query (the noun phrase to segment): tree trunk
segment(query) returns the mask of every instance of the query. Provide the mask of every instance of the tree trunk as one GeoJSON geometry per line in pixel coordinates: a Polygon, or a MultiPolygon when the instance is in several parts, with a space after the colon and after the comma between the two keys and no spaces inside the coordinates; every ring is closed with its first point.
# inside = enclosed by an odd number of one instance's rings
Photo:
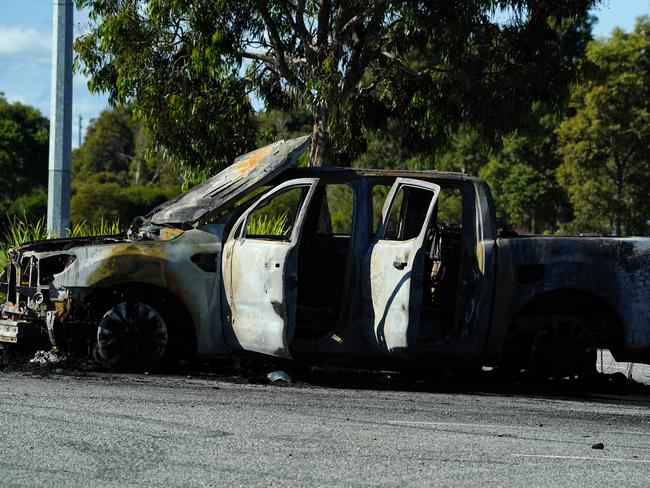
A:
{"type": "Polygon", "coordinates": [[[309,166],[316,167],[326,167],[331,165],[331,144],[327,127],[329,112],[328,107],[321,107],[315,115],[314,118],[312,133],[312,140],[309,158],[309,166]]]}
{"type": "Polygon", "coordinates": [[[140,181],[142,173],[142,169],[143,163],[141,158],[138,158],[138,160],[136,166],[136,170],[134,178],[134,186],[139,186],[140,181]]]}

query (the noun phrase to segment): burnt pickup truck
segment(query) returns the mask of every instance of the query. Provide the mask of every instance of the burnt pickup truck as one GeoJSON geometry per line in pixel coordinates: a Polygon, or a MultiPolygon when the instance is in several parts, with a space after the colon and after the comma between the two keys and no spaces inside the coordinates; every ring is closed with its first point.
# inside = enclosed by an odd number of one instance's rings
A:
{"type": "Polygon", "coordinates": [[[251,352],[312,363],[428,368],[439,364],[501,366],[527,369],[555,377],[586,374],[594,368],[597,348],[609,349],[618,361],[650,362],[650,238],[579,237],[498,235],[491,193],[485,181],[461,174],[432,171],[391,171],[341,168],[291,168],[308,145],[308,137],[274,143],[240,157],[223,172],[137,219],[124,235],[35,241],[11,250],[4,286],[7,294],[0,322],[0,341],[19,344],[44,339],[66,353],[87,353],[102,364],[117,366],[135,363],[145,366],[179,357],[214,358],[251,352]]]}

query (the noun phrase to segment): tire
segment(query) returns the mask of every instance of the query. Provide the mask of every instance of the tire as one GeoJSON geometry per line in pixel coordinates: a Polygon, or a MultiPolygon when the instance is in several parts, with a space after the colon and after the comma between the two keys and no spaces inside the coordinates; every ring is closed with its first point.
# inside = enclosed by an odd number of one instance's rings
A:
{"type": "Polygon", "coordinates": [[[140,301],[131,300],[120,302],[111,307],[102,317],[97,327],[95,346],[93,350],[93,358],[102,365],[114,369],[142,369],[146,371],[161,363],[169,352],[169,332],[167,324],[160,313],[152,305],[140,301]]]}
{"type": "Polygon", "coordinates": [[[597,352],[592,335],[587,328],[575,321],[569,320],[555,319],[545,327],[537,332],[533,339],[530,352],[530,372],[539,379],[549,379],[576,378],[585,379],[595,374],[597,352]]]}

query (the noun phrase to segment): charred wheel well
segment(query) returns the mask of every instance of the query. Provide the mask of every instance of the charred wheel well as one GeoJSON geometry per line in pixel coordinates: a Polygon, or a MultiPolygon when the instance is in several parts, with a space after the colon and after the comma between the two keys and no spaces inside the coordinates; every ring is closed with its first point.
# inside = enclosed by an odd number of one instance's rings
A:
{"type": "Polygon", "coordinates": [[[167,289],[146,283],[130,282],[103,288],[95,289],[85,300],[90,306],[88,311],[98,319],[114,305],[124,300],[134,300],[149,304],[159,312],[165,321],[169,329],[170,339],[174,345],[175,353],[182,357],[192,357],[196,352],[196,331],[194,322],[189,311],[183,302],[167,289]]]}
{"type": "Polygon", "coordinates": [[[538,324],[544,321],[536,320],[546,317],[565,317],[578,322],[590,332],[597,347],[616,350],[623,342],[623,325],[616,311],[605,299],[585,290],[566,288],[541,293],[535,296],[519,309],[510,326],[510,332],[525,323],[538,324]]]}

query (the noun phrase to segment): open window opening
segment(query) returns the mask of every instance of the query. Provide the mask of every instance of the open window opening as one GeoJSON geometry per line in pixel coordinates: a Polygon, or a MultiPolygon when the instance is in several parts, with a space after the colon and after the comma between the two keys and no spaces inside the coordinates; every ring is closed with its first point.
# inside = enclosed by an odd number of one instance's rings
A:
{"type": "Polygon", "coordinates": [[[462,199],[460,189],[448,187],[441,189],[431,222],[428,229],[424,248],[425,256],[423,295],[421,310],[420,335],[419,342],[424,345],[437,342],[445,338],[452,329],[456,321],[458,286],[461,267],[462,213],[462,199]]]}
{"type": "Polygon", "coordinates": [[[243,236],[252,239],[261,239],[268,240],[287,241],[291,240],[291,236],[301,203],[307,192],[308,187],[293,187],[274,195],[271,199],[264,201],[255,208],[248,216],[245,223],[245,227],[243,236]]]}
{"type": "Polygon", "coordinates": [[[327,184],[318,187],[308,209],[299,246],[298,263],[298,290],[296,324],[296,338],[310,338],[321,337],[334,330],[340,318],[347,284],[346,273],[353,227],[354,203],[354,191],[348,184],[327,184]]]}
{"type": "MultiPolygon", "coordinates": [[[[457,317],[457,292],[461,267],[462,231],[462,196],[460,190],[454,187],[442,187],[432,216],[429,222],[424,222],[426,209],[430,201],[430,192],[420,189],[404,187],[396,195],[388,215],[383,238],[386,240],[403,241],[414,238],[426,224],[426,236],[423,248],[424,256],[424,266],[418,340],[419,345],[435,344],[444,339],[453,328],[457,317]]],[[[373,228],[375,232],[381,223],[381,210],[391,186],[380,182],[372,187],[373,228]]]]}

